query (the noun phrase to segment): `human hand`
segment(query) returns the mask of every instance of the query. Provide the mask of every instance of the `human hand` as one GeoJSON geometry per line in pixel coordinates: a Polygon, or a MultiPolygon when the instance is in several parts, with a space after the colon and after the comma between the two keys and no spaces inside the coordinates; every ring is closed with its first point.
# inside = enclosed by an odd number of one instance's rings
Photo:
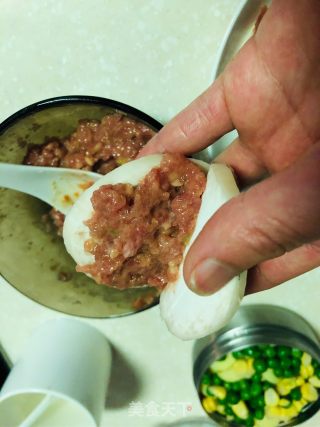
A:
{"type": "Polygon", "coordinates": [[[246,293],[267,289],[320,265],[320,17],[320,2],[316,0],[274,0],[254,35],[239,52],[223,73],[206,91],[162,129],[144,148],[140,155],[162,152],[177,152],[188,154],[201,150],[225,133],[236,128],[240,137],[215,160],[230,165],[234,170],[242,185],[257,183],[221,207],[208,222],[188,252],[184,267],[184,276],[189,287],[196,292],[204,295],[213,293],[243,270],[250,269],[246,293]],[[273,175],[258,183],[267,174],[273,175]]]}

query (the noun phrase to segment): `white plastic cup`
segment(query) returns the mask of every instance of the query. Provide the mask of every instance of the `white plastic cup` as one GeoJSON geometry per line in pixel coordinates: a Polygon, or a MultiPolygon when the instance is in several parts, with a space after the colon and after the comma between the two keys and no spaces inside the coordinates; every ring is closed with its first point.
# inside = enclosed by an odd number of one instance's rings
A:
{"type": "Polygon", "coordinates": [[[94,427],[98,426],[103,411],[110,374],[112,357],[110,346],[105,336],[96,329],[85,323],[74,319],[62,318],[46,322],[37,329],[30,339],[26,350],[11,371],[0,392],[0,426],[5,427],[94,427]]]}

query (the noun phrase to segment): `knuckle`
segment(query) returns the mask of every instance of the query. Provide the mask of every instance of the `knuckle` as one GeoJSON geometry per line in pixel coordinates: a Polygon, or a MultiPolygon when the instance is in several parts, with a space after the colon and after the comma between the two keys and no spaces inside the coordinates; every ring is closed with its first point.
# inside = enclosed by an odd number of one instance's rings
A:
{"type": "Polygon", "coordinates": [[[304,247],[307,253],[311,255],[313,257],[319,258],[319,263],[320,261],[320,240],[316,241],[308,243],[305,244],[304,247]]]}
{"type": "MultiPolygon", "coordinates": [[[[247,222],[247,226],[242,229],[241,234],[245,247],[255,254],[258,259],[263,260],[277,257],[288,251],[300,246],[304,239],[300,232],[294,228],[286,221],[276,214],[267,216],[267,217],[258,214],[258,209],[251,215],[249,212],[249,221],[247,222]]],[[[246,201],[246,193],[243,193],[241,199],[242,209],[246,209],[248,205],[246,201]]]]}
{"type": "Polygon", "coordinates": [[[269,258],[274,258],[281,255],[286,252],[286,248],[280,241],[273,238],[266,229],[265,224],[252,224],[248,229],[243,231],[243,237],[246,247],[250,249],[253,253],[257,255],[260,260],[263,260],[269,258]]]}
{"type": "Polygon", "coordinates": [[[178,127],[179,136],[183,138],[184,140],[188,140],[198,133],[200,129],[205,129],[209,128],[213,121],[215,114],[215,109],[213,105],[207,100],[202,98],[193,104],[193,108],[188,112],[188,116],[183,118],[179,124],[178,127]]]}

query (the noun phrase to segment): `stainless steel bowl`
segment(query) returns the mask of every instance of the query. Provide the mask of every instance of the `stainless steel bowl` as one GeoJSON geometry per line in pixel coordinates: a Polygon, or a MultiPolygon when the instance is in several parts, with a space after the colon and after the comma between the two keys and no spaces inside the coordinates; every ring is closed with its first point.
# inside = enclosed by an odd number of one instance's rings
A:
{"type": "MultiPolygon", "coordinates": [[[[319,340],[315,332],[309,323],[300,316],[293,312],[278,306],[268,305],[248,305],[240,308],[237,313],[229,324],[217,333],[209,336],[197,341],[194,346],[193,353],[193,373],[194,381],[197,391],[199,392],[200,381],[202,376],[212,362],[231,352],[255,345],[266,344],[284,345],[298,348],[308,353],[316,360],[320,363],[320,345],[319,340]]],[[[292,426],[300,424],[315,414],[320,408],[320,397],[316,402],[307,407],[307,409],[300,413],[298,417],[287,423],[281,426],[292,426]]],[[[223,417],[213,413],[211,417],[220,423],[220,425],[229,427],[239,425],[228,421],[223,417]]]]}

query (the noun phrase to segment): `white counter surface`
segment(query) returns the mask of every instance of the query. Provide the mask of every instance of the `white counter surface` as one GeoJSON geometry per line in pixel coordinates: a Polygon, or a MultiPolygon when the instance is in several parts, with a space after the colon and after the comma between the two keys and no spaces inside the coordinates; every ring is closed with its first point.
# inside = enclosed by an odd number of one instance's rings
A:
{"type": "MultiPolygon", "coordinates": [[[[210,83],[215,55],[239,3],[235,0],[25,0],[0,0],[0,64],[0,121],[27,104],[50,97],[69,94],[83,94],[107,97],[130,104],[164,122],[185,106],[210,83]]],[[[101,427],[155,427],[166,426],[185,415],[192,417],[204,415],[193,386],[191,371],[191,352],[193,343],[180,341],[168,333],[159,316],[158,306],[136,315],[117,319],[86,320],[103,332],[115,347],[115,358],[110,393],[102,420],[101,427]]],[[[13,362],[17,360],[32,331],[43,321],[63,315],[43,307],[23,296],[0,278],[0,342],[13,362]]],[[[276,289],[245,298],[244,303],[260,302],[277,304],[294,310],[302,315],[320,332],[320,270],[315,270],[276,289]]],[[[306,423],[305,427],[320,427],[319,413],[306,423]]],[[[71,422],[64,427],[74,427],[71,422]]]]}

